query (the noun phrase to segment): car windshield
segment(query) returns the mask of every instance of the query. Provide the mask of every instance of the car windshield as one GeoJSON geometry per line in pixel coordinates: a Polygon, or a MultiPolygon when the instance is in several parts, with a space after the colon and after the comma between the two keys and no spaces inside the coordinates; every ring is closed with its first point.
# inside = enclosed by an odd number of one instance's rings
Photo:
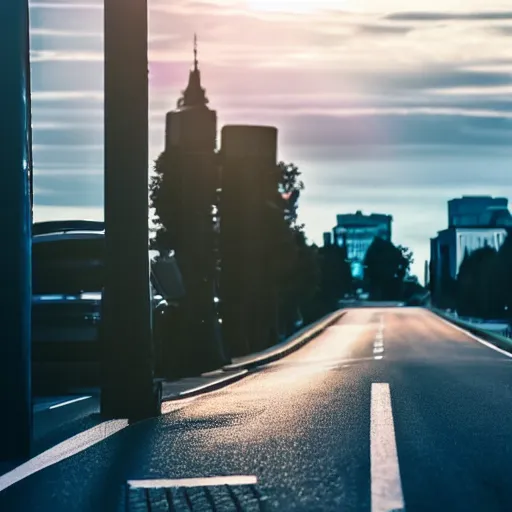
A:
{"type": "Polygon", "coordinates": [[[104,283],[103,244],[103,239],[70,239],[58,241],[40,242],[33,244],[33,294],[37,295],[46,294],[77,294],[87,292],[100,292],[104,283]]]}

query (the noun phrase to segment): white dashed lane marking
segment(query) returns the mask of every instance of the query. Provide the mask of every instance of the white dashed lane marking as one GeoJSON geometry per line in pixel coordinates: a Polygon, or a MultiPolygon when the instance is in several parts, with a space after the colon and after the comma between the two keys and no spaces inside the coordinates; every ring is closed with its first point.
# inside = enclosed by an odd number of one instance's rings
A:
{"type": "Polygon", "coordinates": [[[376,333],[374,342],[373,347],[373,356],[375,360],[379,360],[383,359],[384,347],[384,316],[382,315],[379,321],[379,326],[376,333]]]}
{"type": "Polygon", "coordinates": [[[371,512],[396,512],[405,510],[399,467],[391,402],[389,383],[372,383],[371,394],[371,420],[370,443],[371,465],[371,512]]]}

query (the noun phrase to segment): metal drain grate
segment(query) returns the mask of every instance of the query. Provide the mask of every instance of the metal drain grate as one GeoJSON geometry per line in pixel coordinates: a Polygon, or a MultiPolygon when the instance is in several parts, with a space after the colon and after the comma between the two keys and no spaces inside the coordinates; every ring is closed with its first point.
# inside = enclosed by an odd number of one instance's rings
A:
{"type": "Polygon", "coordinates": [[[267,500],[258,489],[256,476],[230,476],[224,477],[200,478],[172,480],[168,479],[152,480],[132,480],[127,482],[127,512],[261,512],[269,511],[267,500]]]}

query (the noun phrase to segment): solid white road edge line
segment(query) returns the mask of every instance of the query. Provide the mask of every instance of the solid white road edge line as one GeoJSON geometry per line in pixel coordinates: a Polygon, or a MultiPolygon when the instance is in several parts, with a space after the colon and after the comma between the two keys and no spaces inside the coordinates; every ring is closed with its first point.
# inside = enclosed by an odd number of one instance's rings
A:
{"type": "Polygon", "coordinates": [[[207,383],[184,391],[177,394],[177,396],[181,396],[186,397],[193,393],[197,393],[203,390],[208,390],[208,389],[221,384],[226,381],[235,380],[249,373],[247,369],[242,370],[236,373],[207,383]]]}
{"type": "Polygon", "coordinates": [[[512,354],[480,338],[469,331],[459,326],[452,323],[444,318],[434,314],[434,316],[449,326],[458,331],[462,333],[483,345],[496,351],[512,359],[512,354]]]}
{"type": "Polygon", "coordinates": [[[371,469],[371,512],[396,512],[405,510],[400,475],[391,402],[389,383],[372,383],[371,394],[371,418],[370,441],[371,469]]]}
{"type": "Polygon", "coordinates": [[[45,468],[55,464],[76,454],[96,444],[119,431],[128,426],[128,420],[122,419],[120,420],[113,420],[104,422],[92,428],[78,434],[55,446],[31,459],[10,471],[0,476],[0,492],[19,481],[45,468]]]}
{"type": "Polygon", "coordinates": [[[225,476],[178,479],[158,479],[136,480],[130,480],[126,483],[133,488],[154,488],[177,487],[196,487],[224,485],[253,485],[257,484],[257,476],[234,475],[232,476],[225,476]]]}
{"type": "MultiPolygon", "coordinates": [[[[58,444],[6,473],[0,476],[0,492],[14,484],[39,471],[64,460],[98,443],[128,426],[128,419],[120,419],[107,421],[80,433],[58,444]]],[[[164,414],[182,409],[188,405],[201,395],[168,402],[163,402],[161,413],[164,414]]],[[[83,397],[82,400],[91,397],[83,397]]],[[[248,372],[245,369],[243,373],[248,372]]]]}
{"type": "Polygon", "coordinates": [[[65,406],[78,402],[92,398],[92,396],[84,396],[77,398],[58,403],[50,406],[48,409],[51,410],[65,406]]]}

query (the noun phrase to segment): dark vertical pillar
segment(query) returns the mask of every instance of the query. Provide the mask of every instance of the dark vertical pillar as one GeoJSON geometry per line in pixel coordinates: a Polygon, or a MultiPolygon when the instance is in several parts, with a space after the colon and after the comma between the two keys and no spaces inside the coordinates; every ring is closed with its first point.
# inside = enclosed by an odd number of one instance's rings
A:
{"type": "Polygon", "coordinates": [[[192,350],[190,361],[191,370],[202,372],[218,368],[227,362],[219,335],[215,311],[214,294],[215,263],[214,254],[214,234],[212,216],[212,205],[215,199],[215,160],[213,152],[196,153],[181,151],[182,171],[182,202],[183,222],[179,245],[176,255],[183,277],[187,292],[183,301],[183,314],[185,318],[185,337],[190,338],[186,342],[192,350]]]}
{"type": "Polygon", "coordinates": [[[222,171],[221,186],[222,190],[220,239],[221,243],[221,295],[224,339],[234,357],[266,347],[276,342],[276,291],[268,288],[273,279],[268,276],[273,263],[269,258],[269,228],[265,221],[271,215],[280,215],[269,204],[273,199],[267,181],[272,169],[276,167],[277,151],[277,131],[274,127],[254,126],[232,126],[222,128],[221,143],[222,171]]]}
{"type": "Polygon", "coordinates": [[[1,135],[0,152],[0,235],[2,246],[0,253],[0,409],[3,415],[0,425],[0,458],[4,460],[22,459],[29,456],[32,426],[30,329],[31,325],[31,235],[30,146],[30,102],[28,16],[28,0],[1,0],[0,5],[0,131],[1,135]]]}
{"type": "Polygon", "coordinates": [[[104,26],[105,56],[105,216],[106,238],[106,273],[103,306],[103,345],[105,350],[103,364],[102,412],[106,417],[143,418],[159,412],[153,384],[153,361],[151,337],[151,316],[148,241],[148,68],[147,45],[147,0],[105,0],[104,26]]]}

